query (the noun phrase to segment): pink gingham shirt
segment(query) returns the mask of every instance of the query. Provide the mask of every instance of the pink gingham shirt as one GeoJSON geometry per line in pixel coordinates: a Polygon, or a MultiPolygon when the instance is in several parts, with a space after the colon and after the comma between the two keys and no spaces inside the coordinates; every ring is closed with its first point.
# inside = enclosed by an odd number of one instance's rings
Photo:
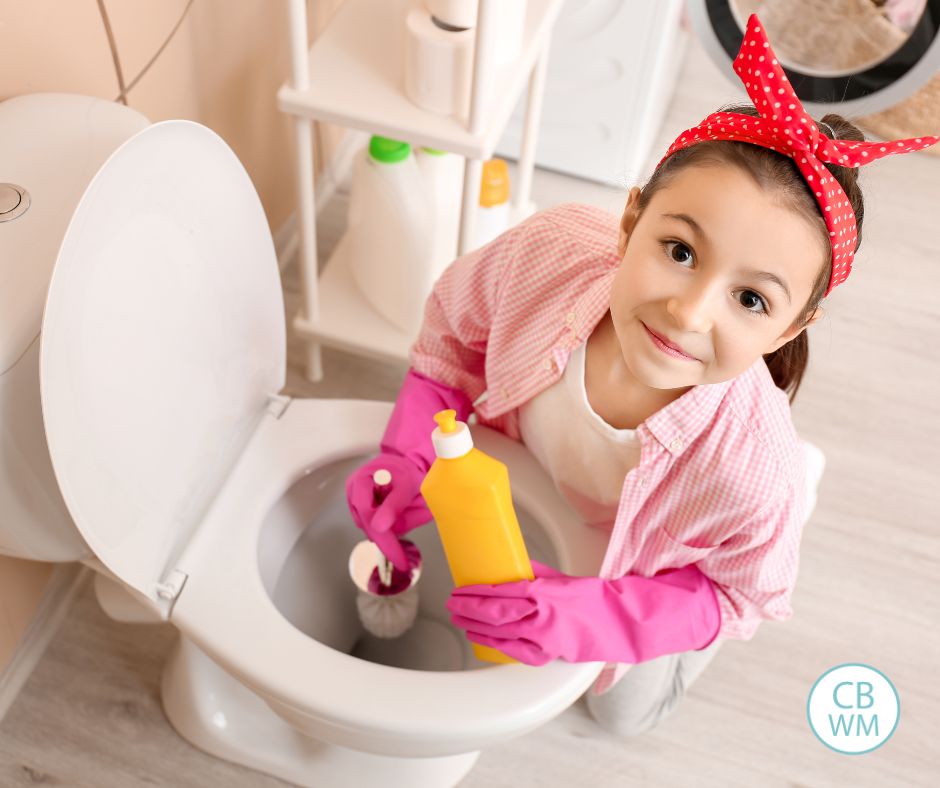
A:
{"type": "MultiPolygon", "coordinates": [[[[763,358],[731,381],[695,386],[639,424],[635,431],[642,444],[639,464],[627,473],[600,576],[614,580],[629,573],[649,577],[665,570],[693,564],[714,583],[722,620],[719,637],[750,640],[762,619],[787,620],[793,615],[789,602],[798,572],[798,552],[806,511],[806,466],[802,443],[795,431],[786,394],[774,384],[763,358]]],[[[566,204],[536,214],[488,244],[459,258],[440,276],[426,304],[424,322],[410,353],[411,366],[424,375],[464,391],[474,403],[486,391],[487,397],[475,405],[478,421],[520,441],[519,407],[560,379],[572,350],[585,342],[607,311],[614,272],[618,264],[618,218],[591,206],[566,204]]],[[[630,666],[606,665],[592,691],[606,692],[630,666]]]]}

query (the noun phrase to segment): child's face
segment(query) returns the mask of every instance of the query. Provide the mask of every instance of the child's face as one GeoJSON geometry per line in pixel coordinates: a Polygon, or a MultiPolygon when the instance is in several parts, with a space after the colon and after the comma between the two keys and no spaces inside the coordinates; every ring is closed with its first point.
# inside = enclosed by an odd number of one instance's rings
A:
{"type": "MultiPolygon", "coordinates": [[[[729,380],[747,369],[759,358],[793,339],[804,329],[790,327],[811,294],[812,285],[826,258],[823,233],[791,209],[775,204],[773,195],[762,190],[747,174],[733,165],[689,166],[655,194],[638,220],[635,209],[640,189],[632,189],[621,224],[622,261],[614,279],[609,308],[623,358],[633,377],[647,386],[658,389],[672,389],[729,380]],[[655,345],[643,324],[682,348],[694,361],[667,355],[655,345]],[[686,221],[662,216],[666,214],[687,214],[701,227],[704,237],[698,236],[686,221]],[[759,277],[759,271],[776,274],[789,289],[789,298],[777,284],[759,277]]],[[[823,313],[819,308],[809,322],[815,322],[823,313]]]]}

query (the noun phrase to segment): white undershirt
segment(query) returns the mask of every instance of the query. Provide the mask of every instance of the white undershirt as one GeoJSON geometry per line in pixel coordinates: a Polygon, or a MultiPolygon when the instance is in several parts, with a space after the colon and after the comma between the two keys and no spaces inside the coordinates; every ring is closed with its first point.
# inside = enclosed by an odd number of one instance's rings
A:
{"type": "Polygon", "coordinates": [[[559,492],[589,525],[610,529],[615,518],[626,474],[639,463],[641,445],[634,429],[616,429],[603,420],[590,406],[585,387],[585,342],[572,352],[561,379],[520,407],[520,431],[523,442],[551,476],[559,492]]]}

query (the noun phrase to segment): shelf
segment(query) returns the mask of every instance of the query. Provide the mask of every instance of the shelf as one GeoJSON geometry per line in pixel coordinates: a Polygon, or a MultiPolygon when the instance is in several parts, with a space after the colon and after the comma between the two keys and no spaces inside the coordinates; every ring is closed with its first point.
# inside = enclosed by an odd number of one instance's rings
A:
{"type": "MultiPolygon", "coordinates": [[[[298,314],[293,320],[293,328],[300,335],[337,349],[382,361],[407,362],[409,350],[415,338],[407,334],[377,313],[361,293],[352,276],[347,256],[347,236],[343,235],[329,259],[319,280],[319,319],[315,322],[305,320],[302,314],[298,314]]],[[[525,210],[512,216],[510,221],[514,224],[535,212],[536,206],[530,202],[525,210]]]]}
{"type": "Polygon", "coordinates": [[[406,361],[413,338],[375,312],[354,282],[347,256],[347,236],[343,236],[329,260],[319,280],[319,319],[315,322],[305,320],[300,313],[294,318],[294,328],[300,334],[317,340],[323,345],[385,361],[406,361]]]}
{"type": "Polygon", "coordinates": [[[528,0],[526,25],[520,56],[512,63],[496,68],[491,81],[490,107],[484,114],[488,121],[481,133],[473,136],[468,130],[466,120],[424,111],[408,98],[403,88],[405,15],[415,0],[346,0],[309,50],[310,88],[301,92],[286,84],[277,92],[280,110],[293,114],[456,153],[474,159],[489,159],[557,19],[563,0],[528,0]]]}

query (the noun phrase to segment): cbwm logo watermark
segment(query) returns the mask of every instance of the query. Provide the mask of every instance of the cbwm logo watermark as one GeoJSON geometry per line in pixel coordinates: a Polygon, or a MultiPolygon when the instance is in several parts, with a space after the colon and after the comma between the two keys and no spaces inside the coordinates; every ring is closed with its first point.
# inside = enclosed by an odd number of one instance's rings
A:
{"type": "Polygon", "coordinates": [[[827,746],[840,753],[858,755],[877,749],[889,739],[897,726],[900,715],[900,700],[895,687],[885,675],[873,667],[857,663],[848,663],[831,668],[819,677],[810,691],[807,703],[807,717],[814,734],[827,746]]]}

